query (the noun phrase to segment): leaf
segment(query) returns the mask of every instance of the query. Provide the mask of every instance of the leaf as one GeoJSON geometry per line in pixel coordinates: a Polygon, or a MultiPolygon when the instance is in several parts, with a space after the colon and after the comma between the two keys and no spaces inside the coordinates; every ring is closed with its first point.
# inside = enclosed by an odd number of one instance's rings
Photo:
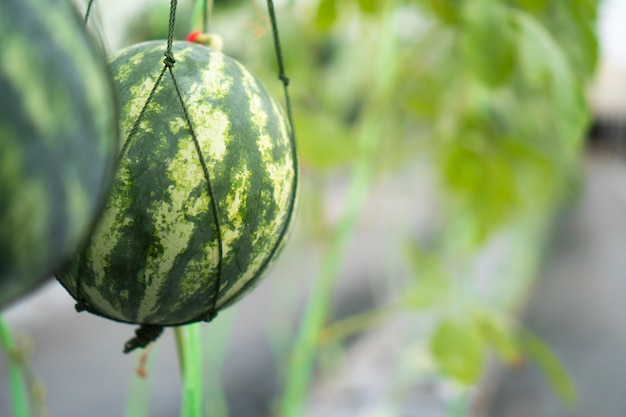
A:
{"type": "Polygon", "coordinates": [[[444,183],[454,197],[453,203],[457,212],[461,215],[473,218],[477,225],[477,239],[482,240],[508,220],[520,209],[521,198],[517,185],[517,172],[508,157],[501,151],[498,138],[482,135],[478,132],[470,132],[468,128],[464,135],[440,150],[441,154],[444,183]]]}
{"type": "Polygon", "coordinates": [[[507,363],[517,363],[522,356],[520,344],[517,336],[510,320],[507,320],[503,313],[487,311],[480,311],[475,315],[478,327],[483,337],[489,344],[493,346],[500,357],[507,363]]]}
{"type": "Polygon", "coordinates": [[[576,71],[576,77],[585,82],[589,81],[594,74],[598,59],[597,14],[598,4],[597,0],[572,0],[568,2],[568,7],[563,7],[559,2],[548,2],[546,8],[537,17],[549,31],[562,49],[571,65],[576,71]]]}
{"type": "Polygon", "coordinates": [[[318,29],[322,31],[327,31],[333,26],[337,19],[338,14],[336,0],[321,0],[318,5],[316,12],[315,19],[315,23],[318,29]]]}
{"type": "Polygon", "coordinates": [[[324,112],[304,111],[297,113],[295,123],[297,127],[299,151],[304,163],[309,165],[317,169],[325,169],[335,167],[350,162],[355,158],[356,152],[356,145],[352,137],[348,128],[339,120],[335,117],[324,112]]]}
{"type": "Polygon", "coordinates": [[[562,167],[558,155],[550,155],[538,145],[518,137],[510,136],[501,141],[501,147],[503,152],[507,154],[507,159],[511,165],[516,167],[517,175],[516,182],[519,189],[520,198],[526,205],[543,206],[545,202],[553,202],[558,186],[558,171],[563,171],[567,167],[562,167]]]}
{"type": "Polygon", "coordinates": [[[520,12],[515,14],[520,34],[520,60],[522,73],[529,84],[543,90],[554,106],[552,122],[557,129],[557,135],[554,139],[561,142],[564,147],[560,150],[570,154],[573,152],[577,153],[582,136],[589,117],[583,93],[583,87],[577,80],[565,53],[551,35],[539,22],[527,13],[520,12]]]}
{"type": "Polygon", "coordinates": [[[465,190],[473,194],[483,183],[484,155],[478,143],[476,146],[473,142],[479,142],[480,140],[475,140],[470,136],[468,131],[468,135],[459,140],[449,144],[444,148],[442,148],[444,177],[446,183],[454,189],[461,191],[465,190]]]}
{"type": "Polygon", "coordinates": [[[573,405],[576,403],[576,390],[571,379],[563,365],[559,359],[549,347],[540,339],[528,331],[523,334],[521,341],[524,351],[532,357],[538,364],[547,377],[550,383],[560,397],[566,404],[573,405]]]}
{"type": "Polygon", "coordinates": [[[515,33],[506,8],[501,7],[498,1],[492,0],[469,0],[463,8],[463,23],[460,44],[462,54],[472,73],[489,86],[496,87],[506,82],[511,75],[515,66],[516,50],[515,33]]]}
{"type": "Polygon", "coordinates": [[[548,2],[548,0],[517,0],[519,7],[523,8],[529,11],[538,11],[543,10],[546,6],[548,2]]]}
{"type": "Polygon", "coordinates": [[[457,25],[461,21],[460,10],[464,0],[428,0],[427,2],[430,7],[431,11],[444,23],[448,24],[457,25]]]}
{"type": "Polygon", "coordinates": [[[449,299],[452,288],[449,275],[444,269],[442,258],[439,252],[435,250],[430,251],[411,241],[406,244],[405,249],[410,265],[412,266],[414,279],[412,282],[411,291],[407,298],[411,307],[421,309],[444,304],[449,299]]]}
{"type": "Polygon", "coordinates": [[[520,46],[520,62],[522,73],[525,77],[527,81],[538,86],[545,87],[547,83],[560,80],[560,84],[571,88],[574,81],[565,55],[563,51],[543,25],[535,19],[532,15],[522,12],[515,13],[515,21],[519,28],[520,46]]]}
{"type": "Polygon", "coordinates": [[[372,14],[377,13],[384,4],[384,2],[383,1],[375,0],[357,0],[357,3],[361,11],[368,14],[372,14]]]}
{"type": "Polygon", "coordinates": [[[431,340],[431,351],[438,366],[443,373],[461,382],[468,384],[475,384],[481,375],[484,365],[484,355],[485,343],[475,322],[467,320],[444,318],[439,324],[431,340]]]}

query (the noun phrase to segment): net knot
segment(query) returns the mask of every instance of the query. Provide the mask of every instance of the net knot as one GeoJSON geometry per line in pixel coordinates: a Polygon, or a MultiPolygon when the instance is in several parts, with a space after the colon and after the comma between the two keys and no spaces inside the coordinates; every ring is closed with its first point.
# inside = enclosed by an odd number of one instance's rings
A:
{"type": "Polygon", "coordinates": [[[128,353],[137,348],[145,348],[149,344],[157,339],[161,334],[163,330],[163,327],[159,325],[142,324],[135,332],[135,336],[127,342],[124,346],[124,353],[128,353]]]}
{"type": "Polygon", "coordinates": [[[170,68],[174,68],[173,67],[176,61],[172,53],[172,52],[169,51],[165,53],[165,57],[163,61],[166,67],[170,68]]]}

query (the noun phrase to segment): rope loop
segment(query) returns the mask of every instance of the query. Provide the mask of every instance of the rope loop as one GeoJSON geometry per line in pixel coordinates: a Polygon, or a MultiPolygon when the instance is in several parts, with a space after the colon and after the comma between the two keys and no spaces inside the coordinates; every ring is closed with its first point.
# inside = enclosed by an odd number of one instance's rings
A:
{"type": "Polygon", "coordinates": [[[124,353],[128,353],[137,348],[145,348],[149,344],[153,342],[160,336],[163,331],[163,326],[158,325],[142,324],[135,332],[135,336],[127,342],[124,346],[124,353]]]}

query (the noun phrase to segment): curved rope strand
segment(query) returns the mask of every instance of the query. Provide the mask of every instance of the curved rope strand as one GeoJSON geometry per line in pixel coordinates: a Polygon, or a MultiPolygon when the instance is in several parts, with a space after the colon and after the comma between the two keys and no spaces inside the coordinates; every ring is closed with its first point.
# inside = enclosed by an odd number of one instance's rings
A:
{"type": "Polygon", "coordinates": [[[149,94],[143,107],[134,123],[124,144],[120,151],[119,158],[120,162],[124,156],[132,140],[138,132],[140,124],[144,117],[148,107],[154,96],[160,84],[167,69],[167,63],[162,69],[157,78],[154,84],[152,89],[149,94]]]}
{"type": "Polygon", "coordinates": [[[289,229],[289,226],[292,220],[296,202],[299,180],[299,161],[297,151],[295,127],[290,97],[288,88],[290,81],[286,74],[276,15],[273,0],[267,0],[268,12],[272,29],[274,46],[276,54],[278,69],[278,79],[282,82],[288,123],[289,124],[291,141],[291,151],[293,156],[294,176],[292,194],[285,226],[281,232],[279,239],[271,254],[270,260],[276,253],[280,248],[281,243],[289,229]]]}
{"type": "MultiPolygon", "coordinates": [[[[293,158],[294,175],[290,202],[284,224],[280,232],[277,240],[269,255],[260,267],[257,273],[257,277],[267,268],[281,249],[294,217],[295,207],[297,199],[299,179],[299,161],[297,151],[295,132],[291,103],[288,88],[290,81],[286,74],[274,5],[272,0],[267,0],[268,12],[272,29],[274,46],[278,67],[278,79],[282,82],[283,86],[289,131],[291,141],[290,145],[293,158]]],[[[228,305],[231,300],[237,299],[238,295],[246,292],[251,287],[255,285],[257,279],[251,279],[235,294],[229,300],[225,300],[222,306],[228,305]]]]}
{"type": "Polygon", "coordinates": [[[89,0],[85,13],[83,21],[84,25],[87,25],[88,21],[94,1],[95,0],[89,0]]]}
{"type": "MultiPolygon", "coordinates": [[[[192,139],[194,143],[207,185],[207,190],[209,194],[212,214],[216,230],[218,249],[217,280],[215,284],[214,294],[209,311],[199,318],[205,321],[211,321],[217,314],[216,308],[222,279],[223,267],[223,242],[216,198],[206,161],[202,152],[198,138],[193,125],[189,111],[185,103],[177,80],[174,73],[173,68],[175,61],[172,50],[174,34],[175,16],[177,0],[171,0],[170,13],[165,64],[168,69],[186,122],[189,128],[192,139]]],[[[206,13],[204,23],[208,26],[208,13],[206,13]]],[[[207,5],[205,0],[205,13],[207,10],[207,5]]]]}
{"type": "Polygon", "coordinates": [[[178,83],[174,75],[172,67],[170,70],[170,75],[187,124],[190,130],[190,133],[196,149],[206,182],[209,195],[213,218],[216,229],[218,249],[217,280],[215,284],[214,294],[210,310],[201,317],[203,321],[211,321],[217,314],[217,302],[219,297],[219,293],[221,285],[223,268],[223,242],[216,198],[206,161],[202,152],[199,141],[194,129],[190,114],[182,96],[178,83]]]}

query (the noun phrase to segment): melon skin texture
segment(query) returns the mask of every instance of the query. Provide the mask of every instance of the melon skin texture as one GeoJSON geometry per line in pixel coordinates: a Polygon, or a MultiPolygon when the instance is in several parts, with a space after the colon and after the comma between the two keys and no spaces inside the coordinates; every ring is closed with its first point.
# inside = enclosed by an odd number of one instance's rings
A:
{"type": "MultiPolygon", "coordinates": [[[[297,157],[289,126],[279,105],[262,84],[239,63],[218,51],[191,42],[173,42],[173,70],[199,144],[197,148],[168,70],[163,77],[120,161],[112,193],[90,242],[69,268],[57,277],[82,307],[94,313],[122,322],[167,326],[212,319],[214,302],[217,311],[233,303],[254,286],[264,274],[283,246],[291,225],[298,186],[297,157]],[[219,251],[218,224],[222,243],[222,274],[218,274],[219,251]],[[213,189],[215,200],[211,200],[208,181],[213,189]],[[211,204],[216,206],[218,223],[211,204]]],[[[166,46],[165,41],[152,41],[131,46],[114,55],[110,61],[121,103],[122,143],[126,141],[144,106],[162,68],[166,46]]]]}
{"type": "Polygon", "coordinates": [[[80,18],[68,1],[54,0],[1,0],[0,5],[0,309],[32,290],[74,256],[92,228],[93,222],[101,210],[114,174],[119,142],[116,101],[105,56],[88,34],[80,18]]]}

